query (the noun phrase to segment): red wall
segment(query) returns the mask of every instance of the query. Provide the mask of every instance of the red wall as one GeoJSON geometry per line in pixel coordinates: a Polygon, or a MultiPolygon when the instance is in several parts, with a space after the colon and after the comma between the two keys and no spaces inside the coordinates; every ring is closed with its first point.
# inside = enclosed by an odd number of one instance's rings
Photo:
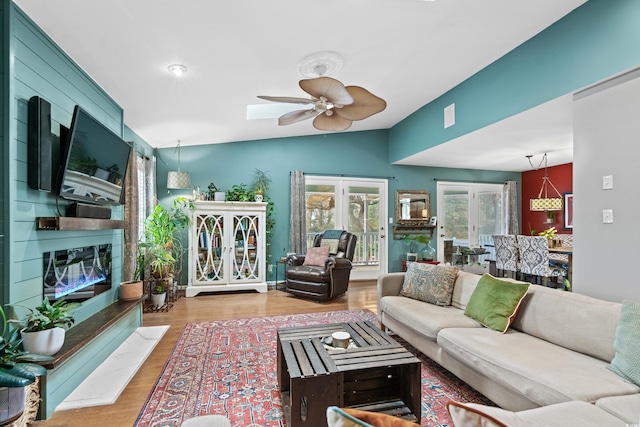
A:
{"type": "MultiPolygon", "coordinates": [[[[538,197],[542,183],[542,179],[544,175],[544,168],[538,170],[522,172],[522,221],[521,228],[522,234],[528,235],[531,234],[531,230],[536,230],[536,233],[546,229],[554,225],[559,233],[563,233],[572,234],[572,229],[564,229],[564,211],[556,212],[556,220],[554,224],[546,224],[546,212],[534,212],[530,211],[530,199],[538,197]]],[[[565,193],[572,193],[572,163],[569,163],[548,168],[548,175],[550,180],[562,196],[565,193]]],[[[551,186],[548,186],[548,197],[556,196],[551,186]]]]}

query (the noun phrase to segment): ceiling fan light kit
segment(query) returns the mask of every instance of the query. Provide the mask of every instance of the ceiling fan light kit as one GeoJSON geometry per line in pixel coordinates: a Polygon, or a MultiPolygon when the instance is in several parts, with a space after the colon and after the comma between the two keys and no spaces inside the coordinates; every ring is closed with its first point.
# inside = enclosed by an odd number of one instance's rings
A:
{"type": "Polygon", "coordinates": [[[312,104],[311,108],[289,112],[279,117],[278,125],[288,125],[307,119],[314,118],[313,125],[317,130],[336,131],[342,131],[348,129],[353,121],[362,120],[372,115],[383,111],[386,107],[386,102],[365,89],[358,86],[344,86],[339,80],[324,76],[311,79],[300,80],[299,84],[302,90],[311,95],[310,99],[305,98],[262,96],[257,98],[275,102],[284,102],[298,104],[312,104]]]}

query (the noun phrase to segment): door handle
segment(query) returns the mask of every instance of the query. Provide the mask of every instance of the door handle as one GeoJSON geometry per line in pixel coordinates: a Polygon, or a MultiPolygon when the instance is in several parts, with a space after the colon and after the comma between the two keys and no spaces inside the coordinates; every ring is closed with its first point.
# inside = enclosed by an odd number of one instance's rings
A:
{"type": "Polygon", "coordinates": [[[387,237],[384,235],[380,235],[379,239],[380,237],[381,239],[387,237]]]}
{"type": "Polygon", "coordinates": [[[441,234],[440,237],[445,237],[445,235],[443,234],[441,234]]]}

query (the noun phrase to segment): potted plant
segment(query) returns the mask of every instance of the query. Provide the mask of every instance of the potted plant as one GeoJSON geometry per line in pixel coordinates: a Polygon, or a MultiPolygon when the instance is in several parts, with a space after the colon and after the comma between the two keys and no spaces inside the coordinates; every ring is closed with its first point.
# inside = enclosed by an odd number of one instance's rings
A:
{"type": "Polygon", "coordinates": [[[254,179],[252,187],[255,194],[255,202],[262,202],[268,190],[269,186],[271,182],[271,178],[267,172],[255,168],[254,179]]]}
{"type": "Polygon", "coordinates": [[[44,298],[41,304],[33,309],[25,306],[20,306],[28,309],[29,313],[24,319],[18,320],[10,320],[11,323],[18,323],[21,327],[20,331],[22,339],[22,344],[26,352],[48,355],[52,355],[58,352],[64,343],[66,329],[72,326],[75,321],[72,313],[82,304],[75,302],[70,303],[63,299],[59,299],[52,304],[48,298],[44,298]]]}
{"type": "Polygon", "coordinates": [[[234,201],[247,202],[254,198],[254,193],[248,189],[246,185],[241,183],[241,184],[232,186],[231,190],[227,191],[226,196],[226,201],[234,201]]]}
{"type": "Polygon", "coordinates": [[[555,227],[551,227],[538,233],[539,236],[542,236],[547,238],[549,247],[553,247],[556,246],[556,239],[557,231],[555,227]]]}
{"type": "Polygon", "coordinates": [[[0,337],[0,396],[0,423],[4,424],[19,417],[24,409],[26,401],[26,388],[40,376],[46,375],[47,371],[44,367],[34,362],[53,360],[51,356],[27,353],[19,348],[22,341],[19,336],[19,330],[15,329],[7,336],[7,321],[4,311],[0,306],[0,315],[2,319],[2,333],[0,337]]]}
{"type": "Polygon", "coordinates": [[[144,268],[144,252],[142,248],[138,246],[138,253],[136,259],[136,267],[133,276],[133,280],[121,282],[120,287],[120,299],[127,301],[132,301],[140,299],[143,295],[143,283],[142,276],[144,268]]]}
{"type": "Polygon", "coordinates": [[[166,299],[166,291],[163,285],[156,282],[156,284],[151,291],[151,302],[154,307],[158,308],[162,307],[165,303],[166,299]]]}
{"type": "Polygon", "coordinates": [[[169,209],[161,205],[157,205],[145,221],[143,235],[144,240],[138,244],[144,254],[144,266],[145,278],[148,278],[151,294],[160,287],[165,291],[173,288],[173,278],[176,273],[175,266],[185,250],[179,238],[179,232],[192,223],[187,211],[193,207],[191,201],[185,198],[176,198],[169,209]]]}

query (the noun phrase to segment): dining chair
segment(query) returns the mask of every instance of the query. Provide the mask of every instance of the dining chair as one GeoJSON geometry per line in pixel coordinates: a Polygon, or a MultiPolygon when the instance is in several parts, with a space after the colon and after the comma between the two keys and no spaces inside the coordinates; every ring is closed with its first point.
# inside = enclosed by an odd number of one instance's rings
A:
{"type": "MultiPolygon", "coordinates": [[[[550,265],[553,267],[560,267],[566,270],[568,267],[569,260],[568,259],[568,255],[564,254],[551,253],[549,256],[550,260],[550,265]]],[[[573,247],[573,234],[562,234],[557,234],[556,237],[560,240],[561,246],[566,247],[573,247]]]]}
{"type": "Polygon", "coordinates": [[[530,236],[518,235],[517,240],[520,257],[520,271],[523,276],[533,276],[536,281],[532,283],[537,283],[541,280],[543,285],[547,287],[550,278],[564,277],[566,273],[563,269],[549,266],[549,256],[548,241],[546,237],[542,236],[530,236]]]}
{"type": "Polygon", "coordinates": [[[497,274],[502,277],[507,274],[512,278],[516,278],[519,271],[519,260],[517,240],[515,235],[492,235],[495,249],[496,265],[497,274]]]}

